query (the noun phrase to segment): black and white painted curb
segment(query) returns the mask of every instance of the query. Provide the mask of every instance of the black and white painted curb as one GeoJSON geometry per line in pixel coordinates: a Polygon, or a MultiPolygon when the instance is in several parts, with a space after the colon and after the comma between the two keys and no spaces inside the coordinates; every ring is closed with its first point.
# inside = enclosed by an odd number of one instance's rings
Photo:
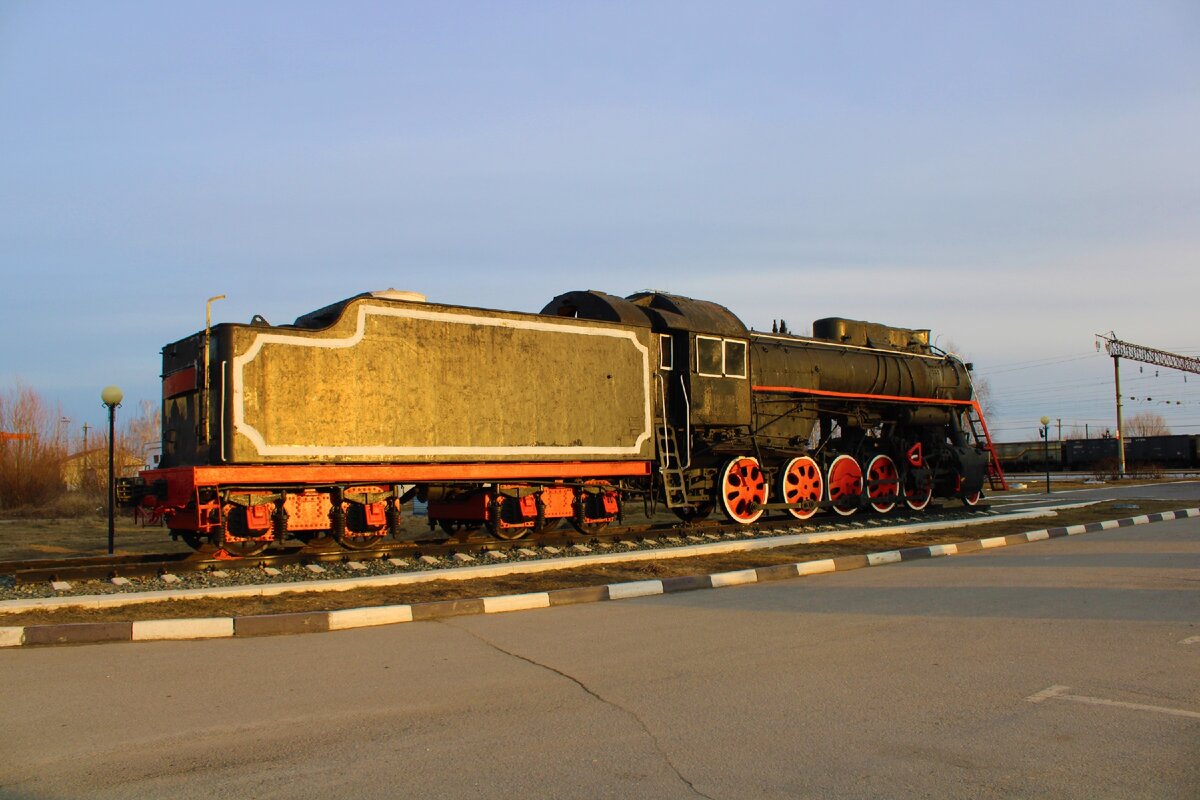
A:
{"type": "Polygon", "coordinates": [[[500,613],[565,605],[651,596],[772,581],[965,553],[1056,538],[1200,516],[1200,507],[1065,527],[1058,527],[992,538],[740,570],[730,572],[551,590],[533,593],[325,611],[194,619],[177,619],[0,627],[0,647],[164,640],[189,640],[332,631],[466,615],[500,613]]]}

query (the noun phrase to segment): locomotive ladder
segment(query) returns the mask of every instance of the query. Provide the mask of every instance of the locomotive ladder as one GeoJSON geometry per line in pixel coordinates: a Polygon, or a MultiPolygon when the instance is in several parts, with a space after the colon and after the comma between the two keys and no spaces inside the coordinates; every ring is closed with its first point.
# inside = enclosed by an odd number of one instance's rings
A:
{"type": "Polygon", "coordinates": [[[699,503],[704,503],[710,499],[706,493],[689,493],[686,474],[691,464],[690,425],[690,404],[687,397],[686,386],[681,386],[685,413],[684,433],[689,443],[686,462],[680,448],[675,427],[670,424],[666,414],[667,403],[666,390],[666,382],[660,373],[657,377],[659,393],[658,398],[663,415],[657,426],[658,459],[658,468],[662,477],[666,506],[671,509],[692,507],[699,503]]]}
{"type": "Polygon", "coordinates": [[[970,432],[975,444],[988,452],[987,475],[990,487],[994,490],[1008,490],[1008,485],[999,463],[998,457],[980,408],[978,402],[973,402],[967,409],[966,416],[970,432]]]}
{"type": "Polygon", "coordinates": [[[679,455],[678,445],[674,429],[665,423],[658,431],[658,453],[659,469],[664,485],[664,495],[668,509],[688,506],[686,480],[679,455]]]}
{"type": "Polygon", "coordinates": [[[658,464],[664,487],[664,495],[667,508],[687,508],[709,501],[710,497],[705,493],[689,493],[685,470],[687,466],[681,460],[675,429],[667,424],[658,429],[658,464]]]}

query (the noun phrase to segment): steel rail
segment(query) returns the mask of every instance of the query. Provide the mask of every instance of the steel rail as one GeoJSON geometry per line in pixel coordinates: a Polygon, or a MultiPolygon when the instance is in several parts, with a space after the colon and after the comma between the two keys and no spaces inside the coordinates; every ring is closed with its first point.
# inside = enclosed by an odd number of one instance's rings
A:
{"type": "Polygon", "coordinates": [[[674,537],[737,534],[756,539],[794,532],[868,530],[903,522],[965,519],[991,510],[987,504],[950,509],[936,505],[912,514],[876,514],[823,520],[818,524],[800,520],[775,518],[748,525],[707,520],[688,523],[660,523],[612,527],[586,535],[571,529],[506,541],[489,537],[420,539],[393,542],[362,550],[349,550],[333,545],[319,547],[289,546],[242,558],[213,557],[214,550],[158,554],[72,557],[0,562],[0,575],[11,577],[16,585],[61,581],[143,577],[184,572],[199,572],[399,558],[417,559],[425,555],[450,559],[457,553],[509,552],[524,548],[567,547],[634,540],[662,540],[674,537]]]}

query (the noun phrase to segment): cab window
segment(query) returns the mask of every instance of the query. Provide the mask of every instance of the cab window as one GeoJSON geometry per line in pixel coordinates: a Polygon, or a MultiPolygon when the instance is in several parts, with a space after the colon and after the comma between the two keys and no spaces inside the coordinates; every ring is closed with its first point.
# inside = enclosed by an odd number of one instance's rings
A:
{"type": "Polygon", "coordinates": [[[740,341],[724,340],[724,374],[729,377],[746,378],[746,363],[747,343],[740,341]]]}
{"type": "Polygon", "coordinates": [[[710,377],[722,377],[745,378],[747,374],[747,343],[743,341],[701,336],[696,336],[696,370],[699,375],[710,377]]]}
{"type": "Polygon", "coordinates": [[[719,377],[723,375],[723,353],[722,340],[716,338],[696,336],[697,371],[699,375],[706,376],[719,377]]]}

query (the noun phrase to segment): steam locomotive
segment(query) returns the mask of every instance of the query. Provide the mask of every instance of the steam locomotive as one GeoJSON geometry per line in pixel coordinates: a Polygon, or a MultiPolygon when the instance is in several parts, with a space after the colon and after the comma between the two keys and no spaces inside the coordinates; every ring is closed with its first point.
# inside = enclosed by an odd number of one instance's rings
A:
{"type": "Polygon", "coordinates": [[[142,476],[139,501],[157,508],[175,537],[244,557],[291,538],[361,550],[399,532],[402,504],[416,496],[427,503],[429,522],[454,535],[483,527],[496,537],[513,540],[567,523],[588,534],[618,520],[630,499],[667,508],[683,520],[698,520],[718,509],[734,523],[751,524],[771,510],[804,520],[823,510],[846,516],[867,508],[884,514],[899,506],[921,511],[936,497],[977,504],[985,484],[1005,488],[971,384],[969,364],[929,346],[929,332],[837,318],[817,320],[811,337],[752,331],[722,305],[661,292],[645,292],[622,298],[595,291],[573,291],[553,298],[538,315],[431,303],[419,294],[389,290],[360,294],[274,327],[258,316],[249,324],[218,324],[163,348],[162,461],[142,476]]]}

